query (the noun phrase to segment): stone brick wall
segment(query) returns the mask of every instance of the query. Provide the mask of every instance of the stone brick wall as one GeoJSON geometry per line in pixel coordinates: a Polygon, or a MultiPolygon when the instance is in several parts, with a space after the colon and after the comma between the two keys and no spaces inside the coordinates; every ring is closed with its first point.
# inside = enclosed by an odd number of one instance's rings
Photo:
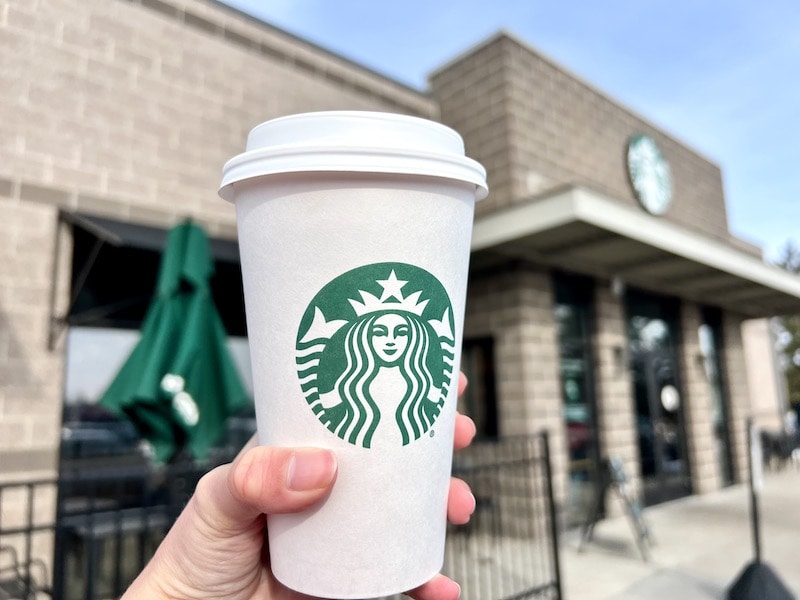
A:
{"type": "Polygon", "coordinates": [[[456,129],[463,136],[467,154],[479,162],[486,168],[490,193],[487,199],[477,204],[475,214],[480,215],[497,209],[519,199],[519,195],[511,187],[513,174],[508,142],[512,135],[513,120],[508,111],[508,91],[507,76],[504,71],[505,53],[502,43],[489,43],[465,60],[457,60],[444,66],[430,76],[432,94],[439,104],[442,122],[456,129]]]}
{"type": "Polygon", "coordinates": [[[780,431],[784,425],[784,412],[787,408],[787,395],[786,382],[781,369],[777,368],[777,360],[775,347],[776,339],[770,321],[766,319],[753,319],[742,323],[742,334],[749,387],[751,412],[755,424],[762,429],[774,432],[780,431]]]}
{"type": "Polygon", "coordinates": [[[701,494],[721,488],[723,476],[717,454],[713,418],[713,399],[711,385],[706,375],[700,345],[699,328],[702,323],[699,305],[687,301],[682,304],[680,317],[681,337],[680,358],[683,394],[682,403],[692,480],[693,492],[701,494]]]}
{"type": "MultiPolygon", "coordinates": [[[[32,470],[52,472],[56,462],[62,408],[64,356],[63,335],[54,350],[47,349],[51,293],[62,312],[68,292],[65,282],[51,281],[58,209],[75,210],[164,228],[189,215],[213,236],[234,239],[235,227],[233,208],[216,195],[223,162],[243,150],[247,132],[261,121],[288,113],[332,109],[383,110],[435,118],[436,106],[429,97],[297,38],[209,0],[0,0],[0,171],[0,341],[0,476],[19,477],[32,470]]],[[[70,246],[65,237],[60,273],[69,280],[70,246]]]]}
{"type": "Polygon", "coordinates": [[[0,3],[0,49],[4,57],[0,83],[5,91],[0,101],[1,178],[21,181],[21,198],[160,223],[188,214],[199,216],[214,229],[231,235],[232,208],[217,198],[216,191],[223,162],[242,150],[247,132],[259,122],[283,114],[311,110],[342,109],[386,110],[429,116],[436,114],[433,102],[421,94],[213,2],[202,0],[42,0],[5,0],[0,3]]]}
{"type": "Polygon", "coordinates": [[[741,326],[744,320],[742,316],[727,312],[723,316],[723,361],[729,398],[729,427],[734,475],[737,482],[744,482],[748,480],[748,449],[746,433],[746,420],[751,414],[749,391],[741,326]]]}
{"type": "Polygon", "coordinates": [[[550,433],[557,502],[562,503],[565,497],[567,462],[566,438],[562,413],[556,326],[553,310],[552,278],[550,273],[527,266],[516,265],[501,273],[474,276],[470,281],[466,309],[465,337],[492,337],[494,341],[494,354],[499,398],[498,415],[499,432],[501,436],[531,435],[546,428],[550,433]]]}
{"type": "MultiPolygon", "coordinates": [[[[641,488],[635,407],[628,358],[628,337],[624,305],[620,298],[615,295],[608,281],[597,281],[595,289],[595,333],[594,337],[595,385],[601,453],[605,457],[618,456],[622,461],[626,472],[630,478],[633,489],[637,491],[641,488]]],[[[621,505],[616,498],[606,498],[606,512],[611,515],[622,514],[621,505]]]]}
{"type": "Polygon", "coordinates": [[[5,197],[0,199],[0,283],[0,479],[51,475],[55,468],[60,434],[64,359],[62,351],[48,351],[50,304],[56,241],[54,230],[57,219],[56,209],[48,205],[25,203],[5,197]]]}
{"type": "Polygon", "coordinates": [[[432,95],[439,101],[444,122],[462,132],[468,148],[490,168],[491,195],[478,209],[484,213],[526,200],[546,190],[568,184],[587,186],[623,203],[638,205],[628,180],[626,162],[627,141],[633,134],[644,133],[655,139],[673,172],[673,204],[663,218],[730,243],[720,169],[664,132],[509,35],[500,33],[432,75],[432,95]]]}

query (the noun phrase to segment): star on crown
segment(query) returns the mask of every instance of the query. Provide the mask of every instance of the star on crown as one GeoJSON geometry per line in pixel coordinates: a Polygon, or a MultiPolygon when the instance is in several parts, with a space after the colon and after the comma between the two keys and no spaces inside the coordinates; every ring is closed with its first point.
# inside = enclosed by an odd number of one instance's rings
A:
{"type": "Polygon", "coordinates": [[[429,301],[428,299],[420,301],[421,291],[415,292],[407,296],[403,296],[401,289],[409,282],[397,279],[394,269],[387,279],[375,281],[384,289],[380,298],[363,290],[358,290],[361,300],[348,299],[358,317],[371,313],[388,310],[409,312],[421,317],[429,301]]]}

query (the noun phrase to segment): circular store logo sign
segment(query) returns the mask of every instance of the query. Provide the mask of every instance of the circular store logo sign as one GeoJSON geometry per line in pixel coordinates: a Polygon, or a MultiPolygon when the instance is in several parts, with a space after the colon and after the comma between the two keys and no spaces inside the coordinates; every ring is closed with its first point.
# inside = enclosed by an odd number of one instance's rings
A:
{"type": "Polygon", "coordinates": [[[635,135],[630,141],[628,146],[627,157],[628,172],[633,189],[642,206],[650,213],[656,215],[662,215],[668,210],[672,199],[672,180],[670,167],[663,157],[658,147],[653,139],[644,135],[635,135]]]}
{"type": "Polygon", "coordinates": [[[442,284],[426,270],[404,263],[376,263],[356,268],[337,277],[322,288],[309,304],[299,325],[296,346],[296,361],[300,385],[307,403],[321,423],[340,438],[354,445],[369,448],[376,444],[409,444],[430,430],[441,411],[454,378],[455,336],[451,302],[442,284]]]}

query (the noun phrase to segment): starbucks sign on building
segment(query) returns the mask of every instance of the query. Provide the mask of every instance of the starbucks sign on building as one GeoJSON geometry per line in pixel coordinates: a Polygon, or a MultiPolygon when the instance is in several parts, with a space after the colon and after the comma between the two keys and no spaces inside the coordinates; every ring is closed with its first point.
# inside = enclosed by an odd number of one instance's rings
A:
{"type": "Polygon", "coordinates": [[[655,141],[646,135],[639,134],[631,138],[628,144],[627,155],[627,164],[630,180],[638,200],[647,211],[655,215],[662,215],[669,209],[672,199],[672,180],[670,168],[655,141]]]}

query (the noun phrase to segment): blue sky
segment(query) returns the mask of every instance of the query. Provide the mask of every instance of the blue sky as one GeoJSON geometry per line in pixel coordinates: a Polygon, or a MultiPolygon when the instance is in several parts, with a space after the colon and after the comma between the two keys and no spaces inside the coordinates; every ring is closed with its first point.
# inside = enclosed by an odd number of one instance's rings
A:
{"type": "Polygon", "coordinates": [[[800,244],[800,4],[795,0],[690,0],[656,1],[608,0],[604,2],[541,0],[408,0],[389,2],[356,0],[224,0],[228,4],[319,45],[421,90],[426,87],[426,74],[500,29],[505,29],[719,165],[723,171],[730,229],[738,236],[762,246],[768,258],[775,258],[789,238],[800,244]]]}

